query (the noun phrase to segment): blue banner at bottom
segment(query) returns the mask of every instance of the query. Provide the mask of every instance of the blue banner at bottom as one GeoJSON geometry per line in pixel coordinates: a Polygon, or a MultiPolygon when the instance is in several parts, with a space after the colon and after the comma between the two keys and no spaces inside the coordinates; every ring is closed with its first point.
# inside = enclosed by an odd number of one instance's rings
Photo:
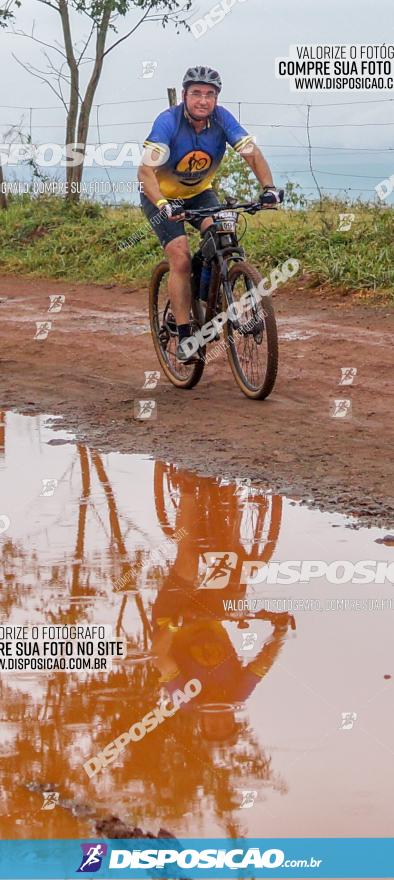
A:
{"type": "Polygon", "coordinates": [[[257,878],[269,876],[283,878],[329,878],[394,878],[394,838],[315,838],[191,839],[143,839],[115,840],[60,840],[0,841],[0,880],[69,880],[94,874],[98,880],[112,880],[116,878],[143,878],[147,880],[181,878],[185,880],[220,878],[257,878]]]}

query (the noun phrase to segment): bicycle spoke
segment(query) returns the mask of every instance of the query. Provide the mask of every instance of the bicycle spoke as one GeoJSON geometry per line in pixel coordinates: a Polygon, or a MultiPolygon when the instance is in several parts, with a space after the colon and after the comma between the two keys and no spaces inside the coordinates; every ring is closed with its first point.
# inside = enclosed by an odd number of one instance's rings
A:
{"type": "Polygon", "coordinates": [[[159,289],[157,303],[157,315],[159,331],[158,334],[164,356],[172,373],[178,378],[182,380],[188,377],[193,369],[193,365],[183,365],[177,359],[175,354],[178,344],[178,336],[175,318],[171,308],[168,291],[168,272],[162,277],[159,289]]]}
{"type": "MultiPolygon", "coordinates": [[[[267,364],[268,352],[264,310],[260,302],[253,307],[249,306],[240,319],[240,329],[232,332],[231,335],[235,356],[246,381],[253,390],[259,388],[264,380],[267,364]]],[[[234,301],[238,302],[242,296],[251,287],[249,279],[242,274],[236,281],[232,289],[234,301]]]]}

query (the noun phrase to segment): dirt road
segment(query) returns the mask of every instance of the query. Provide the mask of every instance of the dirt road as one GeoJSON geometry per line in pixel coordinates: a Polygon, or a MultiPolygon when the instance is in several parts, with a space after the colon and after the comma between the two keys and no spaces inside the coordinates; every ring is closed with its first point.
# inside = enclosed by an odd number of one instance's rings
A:
{"type": "Polygon", "coordinates": [[[274,295],[280,335],[280,372],[275,390],[267,402],[249,402],[238,389],[223,355],[208,366],[200,384],[191,391],[177,391],[162,377],[154,392],[143,389],[144,371],[159,369],[149,333],[146,289],[78,285],[42,280],[6,277],[0,278],[0,406],[28,413],[63,414],[63,426],[97,449],[141,452],[183,465],[205,474],[246,477],[311,504],[360,516],[363,523],[392,527],[394,519],[393,418],[393,343],[394,311],[389,305],[366,306],[353,295],[310,288],[306,279],[298,279],[274,295]],[[134,399],[153,398],[157,401],[157,419],[143,421],[133,418],[134,399]],[[331,417],[330,408],[334,399],[351,399],[352,411],[344,417],[331,417]],[[64,294],[65,301],[60,313],[48,313],[50,294],[64,294]],[[35,339],[36,322],[49,320],[53,323],[46,340],[35,339]],[[358,368],[352,385],[339,385],[342,367],[358,368]]]}

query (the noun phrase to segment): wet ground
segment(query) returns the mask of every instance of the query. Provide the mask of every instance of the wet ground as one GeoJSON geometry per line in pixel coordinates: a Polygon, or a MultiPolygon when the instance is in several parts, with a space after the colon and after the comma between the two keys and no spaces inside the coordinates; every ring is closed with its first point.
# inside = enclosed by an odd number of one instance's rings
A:
{"type": "Polygon", "coordinates": [[[253,584],[244,576],[248,565],[298,560],[393,561],[393,549],[382,528],[349,528],[355,522],[337,513],[307,509],[296,499],[240,482],[201,476],[140,454],[101,453],[73,441],[66,419],[53,428],[53,419],[4,413],[0,440],[1,624],[111,624],[114,633],[127,639],[128,658],[114,663],[111,673],[8,673],[1,676],[0,764],[2,793],[0,831],[2,838],[50,838],[122,835],[136,827],[155,835],[163,828],[178,837],[206,836],[355,837],[392,837],[392,794],[394,781],[393,652],[393,584],[329,584],[323,576],[291,585],[253,584]],[[139,741],[128,745],[114,762],[89,779],[82,765],[191,678],[199,678],[202,693],[139,741]],[[293,615],[267,609],[268,600],[314,600],[316,610],[293,610],[293,615]],[[350,612],[335,602],[342,599],[371,599],[370,610],[350,612]],[[47,790],[60,795],[53,809],[43,809],[47,790]],[[265,599],[265,609],[258,617],[252,603],[265,599]]]}
{"type": "Polygon", "coordinates": [[[162,376],[154,390],[144,388],[145,372],[159,369],[149,331],[146,289],[82,285],[38,279],[4,277],[0,279],[0,407],[33,413],[51,412],[64,416],[66,426],[82,441],[104,452],[143,453],[187,467],[203,475],[251,478],[266,490],[295,495],[305,504],[355,515],[366,524],[394,527],[393,408],[393,348],[394,310],[387,304],[364,305],[360,294],[310,287],[310,279],[302,276],[275,293],[274,302],[279,324],[280,364],[277,385],[267,402],[254,402],[245,398],[236,386],[224,354],[208,365],[199,385],[191,391],[178,391],[162,376]],[[153,418],[143,421],[134,419],[134,404],[141,399],[152,399],[156,404],[153,418]],[[52,322],[46,338],[36,339],[36,322],[52,322]],[[64,296],[61,311],[49,312],[50,296],[64,296]],[[356,371],[350,383],[340,384],[344,367],[356,371]]]}

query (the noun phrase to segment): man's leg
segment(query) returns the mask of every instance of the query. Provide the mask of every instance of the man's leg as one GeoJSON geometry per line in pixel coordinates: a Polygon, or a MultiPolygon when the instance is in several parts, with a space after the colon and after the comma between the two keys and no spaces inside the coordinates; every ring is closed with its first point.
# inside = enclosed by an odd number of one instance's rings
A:
{"type": "Polygon", "coordinates": [[[198,361],[198,355],[185,349],[185,340],[189,339],[193,332],[190,318],[191,314],[191,257],[186,236],[182,236],[168,243],[165,248],[166,256],[169,262],[168,292],[170,297],[171,307],[175,317],[178,334],[178,344],[175,354],[178,361],[185,364],[190,364],[198,361]]]}
{"type": "Polygon", "coordinates": [[[169,270],[168,290],[172,309],[178,326],[189,325],[190,320],[191,298],[191,257],[187,237],[181,236],[169,242],[164,249],[169,262],[170,272],[169,270]]]}
{"type": "Polygon", "coordinates": [[[206,218],[204,218],[201,224],[200,229],[201,233],[204,233],[208,227],[212,225],[214,222],[211,216],[206,218]]]}
{"type": "MultiPolygon", "coordinates": [[[[163,247],[170,266],[168,285],[168,290],[172,308],[178,329],[179,343],[190,336],[191,286],[191,256],[183,222],[173,222],[141,193],[141,207],[163,247]]],[[[218,197],[210,190],[190,199],[187,203],[187,207],[204,207],[218,204],[218,197]]],[[[188,357],[179,344],[176,355],[184,363],[195,361],[195,356],[188,357]]],[[[205,218],[204,220],[191,224],[202,232],[213,222],[211,218],[205,218]]]]}
{"type": "MultiPolygon", "coordinates": [[[[168,219],[164,213],[160,211],[141,193],[141,206],[159,240],[162,245],[170,267],[168,283],[168,289],[172,310],[174,314],[178,331],[179,343],[190,336],[191,280],[191,256],[183,222],[175,222],[168,219]]],[[[177,355],[178,359],[189,362],[178,344],[177,355]]]]}
{"type": "MultiPolygon", "coordinates": [[[[170,266],[168,284],[168,289],[172,308],[176,321],[178,327],[186,327],[190,322],[191,300],[191,256],[188,241],[186,235],[173,240],[166,245],[165,252],[170,266]]],[[[203,233],[213,222],[212,218],[205,218],[202,222],[200,229],[203,233]]],[[[188,333],[181,331],[179,335],[181,341],[188,333]]]]}
{"type": "Polygon", "coordinates": [[[178,333],[178,346],[176,352],[176,358],[186,364],[197,360],[195,356],[190,357],[183,349],[182,344],[191,334],[190,318],[191,302],[191,256],[187,239],[185,235],[173,240],[166,245],[165,251],[169,264],[168,292],[170,297],[171,307],[175,317],[178,333]]]}

